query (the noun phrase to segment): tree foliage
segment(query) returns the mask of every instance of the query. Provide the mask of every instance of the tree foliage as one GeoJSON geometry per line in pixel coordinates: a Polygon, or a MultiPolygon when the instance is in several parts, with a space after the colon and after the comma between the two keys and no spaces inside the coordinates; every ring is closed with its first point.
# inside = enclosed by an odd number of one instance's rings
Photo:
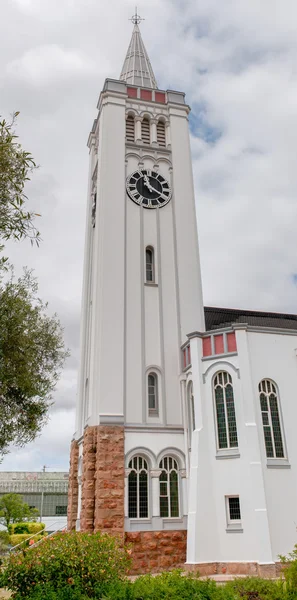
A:
{"type": "Polygon", "coordinates": [[[32,156],[30,153],[23,150],[14,131],[14,127],[16,119],[19,113],[14,113],[10,122],[4,120],[0,120],[0,237],[3,241],[10,239],[20,240],[24,238],[28,238],[32,241],[39,242],[40,235],[34,223],[36,216],[41,216],[36,213],[28,211],[25,206],[27,198],[24,192],[25,183],[30,180],[30,175],[33,170],[37,168],[32,156]]]}
{"type": "Polygon", "coordinates": [[[63,338],[63,331],[56,315],[49,316],[47,312],[47,305],[37,296],[38,288],[37,281],[27,269],[21,277],[15,278],[13,272],[9,280],[5,283],[0,284],[0,456],[6,453],[10,443],[22,446],[35,439],[40,432],[47,419],[47,414],[52,398],[52,394],[65,359],[68,353],[65,349],[63,338]]]}
{"type": "Polygon", "coordinates": [[[19,494],[10,493],[3,495],[0,499],[0,522],[8,528],[11,523],[18,523],[30,520],[36,520],[39,515],[39,511],[35,508],[30,508],[28,504],[24,502],[22,498],[19,494]]]}

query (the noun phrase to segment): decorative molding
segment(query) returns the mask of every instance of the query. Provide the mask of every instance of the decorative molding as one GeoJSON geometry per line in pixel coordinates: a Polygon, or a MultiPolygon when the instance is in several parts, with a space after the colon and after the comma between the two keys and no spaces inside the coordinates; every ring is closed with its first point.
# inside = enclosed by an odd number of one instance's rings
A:
{"type": "Polygon", "coordinates": [[[150,472],[150,476],[153,478],[159,478],[162,472],[162,470],[160,469],[151,469],[150,472]]]}
{"type": "Polygon", "coordinates": [[[186,478],[187,475],[186,470],[187,469],[180,469],[179,472],[180,476],[182,479],[186,478]]]}
{"type": "Polygon", "coordinates": [[[100,414],[99,412],[99,424],[102,425],[123,425],[124,423],[124,415],[122,414],[100,414]]]}
{"type": "Polygon", "coordinates": [[[229,361],[224,361],[218,360],[211,364],[202,376],[203,381],[204,385],[206,382],[207,376],[210,370],[214,368],[216,369],[220,368],[222,364],[225,367],[230,367],[237,374],[237,378],[240,379],[240,369],[236,367],[231,363],[227,362],[229,361]]]}

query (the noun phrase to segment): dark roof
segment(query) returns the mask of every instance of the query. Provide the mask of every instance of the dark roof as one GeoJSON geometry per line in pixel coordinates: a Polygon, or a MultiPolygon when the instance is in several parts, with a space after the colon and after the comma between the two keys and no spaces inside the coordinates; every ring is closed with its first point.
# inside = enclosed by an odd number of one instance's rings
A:
{"type": "Polygon", "coordinates": [[[297,315],[266,312],[253,311],[237,309],[231,309],[215,307],[204,307],[205,317],[206,331],[227,327],[234,323],[244,323],[252,326],[284,329],[293,330],[297,330],[297,315]]]}

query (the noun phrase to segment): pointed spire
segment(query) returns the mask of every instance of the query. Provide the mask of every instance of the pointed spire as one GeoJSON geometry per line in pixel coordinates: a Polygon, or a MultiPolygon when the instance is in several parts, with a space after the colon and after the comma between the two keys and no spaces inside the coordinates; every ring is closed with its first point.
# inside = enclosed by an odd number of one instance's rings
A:
{"type": "Polygon", "coordinates": [[[138,24],[143,20],[137,13],[137,7],[135,14],[130,20],[134,23],[134,27],[131,39],[120,77],[120,79],[126,82],[127,84],[156,89],[157,88],[157,84],[149,58],[143,42],[138,24]]]}

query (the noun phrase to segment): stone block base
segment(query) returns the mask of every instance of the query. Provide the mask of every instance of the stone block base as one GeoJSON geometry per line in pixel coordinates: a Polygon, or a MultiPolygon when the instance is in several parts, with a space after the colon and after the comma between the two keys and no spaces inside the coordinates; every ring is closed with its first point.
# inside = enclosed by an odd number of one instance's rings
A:
{"type": "Polygon", "coordinates": [[[172,569],[179,568],[184,569],[184,564],[186,560],[186,548],[187,532],[183,530],[177,531],[126,532],[125,537],[125,542],[131,546],[132,554],[132,567],[130,573],[131,575],[145,573],[158,573],[172,569]]]}
{"type": "Polygon", "coordinates": [[[199,572],[200,576],[223,575],[241,575],[265,578],[275,578],[280,576],[282,569],[281,563],[273,563],[263,564],[255,562],[212,562],[208,563],[185,564],[185,569],[192,572],[199,572]]]}

